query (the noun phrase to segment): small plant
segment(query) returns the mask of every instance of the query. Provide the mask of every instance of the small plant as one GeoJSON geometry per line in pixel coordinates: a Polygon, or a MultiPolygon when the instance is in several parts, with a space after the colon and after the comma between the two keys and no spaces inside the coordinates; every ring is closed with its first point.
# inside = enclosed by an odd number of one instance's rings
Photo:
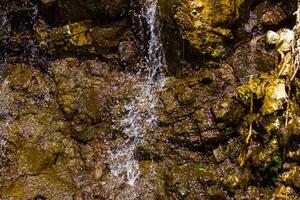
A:
{"type": "Polygon", "coordinates": [[[189,182],[187,181],[183,181],[185,182],[180,183],[177,185],[178,189],[179,194],[180,192],[181,197],[182,197],[186,196],[189,190],[189,182]]]}
{"type": "Polygon", "coordinates": [[[200,163],[196,163],[198,164],[195,164],[195,168],[200,171],[204,170],[204,165],[200,163]]]}

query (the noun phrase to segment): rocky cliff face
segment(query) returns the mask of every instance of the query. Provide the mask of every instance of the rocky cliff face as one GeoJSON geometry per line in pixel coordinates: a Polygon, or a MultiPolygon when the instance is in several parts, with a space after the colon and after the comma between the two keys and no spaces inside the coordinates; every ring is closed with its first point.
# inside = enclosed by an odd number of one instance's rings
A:
{"type": "MultiPolygon", "coordinates": [[[[137,92],[137,84],[147,75],[138,65],[145,56],[149,35],[145,22],[137,18],[145,2],[120,0],[44,0],[38,1],[24,0],[0,2],[0,195],[0,199],[100,199],[115,200],[138,199],[202,199],[300,199],[299,130],[299,76],[292,85],[291,99],[294,116],[288,126],[284,126],[285,117],[283,113],[286,103],[277,111],[265,116],[250,114],[250,105],[240,99],[236,88],[249,80],[250,75],[269,73],[275,68],[276,47],[266,44],[264,35],[269,29],[292,28],[295,22],[293,13],[296,9],[296,1],[214,0],[189,0],[158,1],[162,40],[168,66],[164,69],[167,79],[162,90],[158,91],[157,114],[157,125],[147,132],[144,143],[135,150],[134,155],[139,162],[140,174],[137,187],[132,187],[114,177],[110,171],[111,151],[128,139],[116,122],[126,114],[124,107],[137,92]],[[250,120],[253,125],[253,136],[249,144],[245,142],[249,129],[250,120]]],[[[254,96],[254,113],[260,113],[262,101],[254,96]]]]}

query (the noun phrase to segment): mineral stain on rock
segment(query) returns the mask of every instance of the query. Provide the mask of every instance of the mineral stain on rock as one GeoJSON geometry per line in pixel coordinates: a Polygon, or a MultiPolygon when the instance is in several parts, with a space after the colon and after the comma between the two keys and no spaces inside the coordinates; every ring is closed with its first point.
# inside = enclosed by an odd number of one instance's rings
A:
{"type": "MultiPolygon", "coordinates": [[[[2,0],[0,4],[0,199],[6,200],[31,199],[37,200],[88,199],[123,200],[137,199],[154,200],[186,199],[190,200],[231,199],[300,199],[300,144],[300,118],[299,114],[300,88],[299,74],[295,74],[291,83],[289,77],[293,49],[280,37],[284,31],[292,31],[296,21],[293,14],[297,9],[297,1],[271,0],[157,0],[155,16],[159,23],[159,29],[149,30],[147,18],[141,17],[149,0],[138,1],[116,0],[2,0]],[[156,91],[154,126],[139,135],[143,141],[132,150],[132,155],[138,165],[138,176],[133,187],[129,185],[123,173],[115,178],[111,172],[111,150],[132,140],[117,123],[129,114],[125,107],[137,96],[141,82],[147,80],[149,70],[140,66],[149,55],[151,31],[161,33],[159,45],[154,47],[162,48],[166,63],[160,68],[167,78],[162,89],[156,91]]],[[[145,109],[141,116],[147,116],[145,109]]]]}

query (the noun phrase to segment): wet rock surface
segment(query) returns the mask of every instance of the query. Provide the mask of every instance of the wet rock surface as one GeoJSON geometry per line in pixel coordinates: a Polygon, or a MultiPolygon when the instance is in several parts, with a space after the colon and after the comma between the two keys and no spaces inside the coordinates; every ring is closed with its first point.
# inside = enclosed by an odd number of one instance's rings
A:
{"type": "Polygon", "coordinates": [[[128,111],[123,107],[136,95],[138,83],[144,79],[147,73],[138,65],[146,55],[144,39],[149,37],[148,32],[138,27],[135,14],[140,2],[117,0],[109,1],[55,0],[23,1],[4,1],[0,3],[0,48],[0,199],[100,199],[115,200],[138,199],[202,199],[299,199],[300,178],[299,113],[299,76],[292,86],[290,105],[294,114],[285,127],[285,117],[281,115],[288,103],[283,99],[274,103],[274,96],[283,78],[268,75],[276,66],[277,47],[266,44],[264,35],[270,27],[275,31],[284,28],[291,28],[292,16],[296,1],[260,1],[248,0],[240,1],[226,0],[222,1],[192,0],[160,1],[160,15],[166,52],[166,58],[173,64],[166,70],[167,78],[161,91],[157,91],[157,124],[145,136],[144,141],[133,153],[139,163],[139,178],[134,188],[111,174],[111,152],[128,139],[118,123],[128,111]],[[246,143],[250,123],[254,126],[250,142],[246,143]],[[251,94],[254,95],[254,112],[249,111],[251,94]],[[260,74],[252,79],[252,83],[246,84],[252,74],[260,74]],[[267,86],[268,90],[262,91],[261,85],[267,86]]]}

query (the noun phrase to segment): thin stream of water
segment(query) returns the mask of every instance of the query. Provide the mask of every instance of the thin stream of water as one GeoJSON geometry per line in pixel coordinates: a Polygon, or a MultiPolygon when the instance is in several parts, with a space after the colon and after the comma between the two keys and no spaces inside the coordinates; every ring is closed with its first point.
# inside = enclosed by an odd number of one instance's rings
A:
{"type": "MultiPolygon", "coordinates": [[[[1,83],[0,90],[0,100],[1,98],[0,105],[0,112],[4,118],[3,123],[4,121],[4,127],[3,125],[0,129],[0,167],[3,163],[4,158],[5,160],[6,154],[6,147],[7,141],[5,138],[7,137],[6,134],[7,133],[6,128],[7,128],[10,121],[11,121],[11,117],[6,114],[9,112],[10,106],[10,101],[7,90],[9,82],[6,80],[5,80],[1,83]]],[[[1,75],[0,78],[2,78],[1,75]]]]}
{"type": "MultiPolygon", "coordinates": [[[[165,62],[160,35],[159,23],[157,17],[157,0],[147,0],[145,3],[140,17],[146,19],[149,30],[150,38],[148,42],[148,48],[147,55],[144,62],[141,64],[140,68],[148,74],[144,80],[138,84],[138,94],[127,104],[124,107],[128,114],[120,121],[120,125],[122,128],[128,139],[115,150],[111,152],[112,163],[110,167],[111,173],[121,181],[126,181],[129,185],[134,186],[136,181],[140,174],[138,161],[135,158],[134,153],[137,147],[144,142],[144,137],[148,130],[152,128],[156,125],[156,111],[157,97],[155,93],[158,90],[163,87],[164,80],[164,76],[162,72],[162,69],[165,64],[165,62]]],[[[143,75],[143,73],[138,73],[139,77],[143,75]]]]}

